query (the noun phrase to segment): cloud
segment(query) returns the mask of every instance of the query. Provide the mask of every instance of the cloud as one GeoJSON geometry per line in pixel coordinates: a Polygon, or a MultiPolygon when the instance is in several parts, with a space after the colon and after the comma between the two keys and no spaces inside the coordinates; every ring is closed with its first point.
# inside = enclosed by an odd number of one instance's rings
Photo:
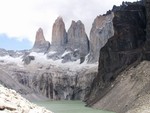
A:
{"type": "Polygon", "coordinates": [[[0,44],[0,48],[3,48],[7,50],[20,50],[31,49],[32,47],[32,43],[28,40],[27,39],[17,40],[15,37],[11,38],[9,37],[5,34],[0,34],[0,41],[1,39],[0,44]],[[6,42],[8,43],[3,43],[6,42]]]}
{"type": "MultiPolygon", "coordinates": [[[[108,10],[111,9],[114,4],[118,5],[121,4],[122,0],[87,0],[89,1],[83,0],[0,0],[0,15],[1,13],[0,20],[0,34],[4,33],[8,35],[8,37],[14,37],[18,40],[27,39],[33,42],[34,42],[36,30],[40,27],[42,27],[43,28],[46,39],[50,41],[51,40],[51,36],[52,26],[55,20],[58,16],[62,16],[66,25],[66,29],[68,30],[72,20],[76,20],[74,21],[81,20],[84,24],[88,35],[91,28],[93,21],[96,16],[104,13],[108,10]]],[[[136,1],[134,0],[127,0],[130,1],[136,1]]]]}

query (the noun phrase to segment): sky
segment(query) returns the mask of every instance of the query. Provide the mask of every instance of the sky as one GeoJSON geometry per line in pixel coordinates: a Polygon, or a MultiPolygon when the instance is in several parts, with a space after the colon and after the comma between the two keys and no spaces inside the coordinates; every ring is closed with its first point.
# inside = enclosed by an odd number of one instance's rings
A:
{"type": "MultiPolygon", "coordinates": [[[[69,28],[72,20],[76,20],[74,21],[80,20],[84,23],[87,34],[88,36],[93,22],[96,17],[105,13],[109,10],[112,9],[113,5],[119,5],[121,4],[123,0],[70,0],[0,0],[0,48],[10,49],[17,50],[26,49],[30,49],[34,43],[36,30],[37,31],[40,27],[43,29],[46,40],[51,41],[52,29],[53,24],[58,16],[61,16],[65,22],[66,30],[69,28]]],[[[132,2],[138,0],[126,0],[132,2]]]]}

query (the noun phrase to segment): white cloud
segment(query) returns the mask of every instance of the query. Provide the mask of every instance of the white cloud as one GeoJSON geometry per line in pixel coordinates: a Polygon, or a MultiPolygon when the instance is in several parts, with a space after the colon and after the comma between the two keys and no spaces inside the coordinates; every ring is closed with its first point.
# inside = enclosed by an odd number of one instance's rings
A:
{"type": "MultiPolygon", "coordinates": [[[[62,16],[66,25],[66,26],[67,31],[70,25],[72,20],[76,20],[76,21],[80,19],[84,24],[87,32],[89,33],[91,26],[93,21],[96,16],[104,13],[108,10],[111,9],[114,4],[119,5],[124,0],[87,0],[89,1],[83,0],[0,0],[0,34],[3,33],[7,34],[10,37],[15,37],[19,40],[26,38],[33,42],[35,38],[35,35],[36,31],[39,27],[43,28],[46,39],[50,41],[51,37],[52,26],[55,20],[59,15],[62,16]]],[[[130,1],[136,1],[134,0],[127,0],[130,1]]]]}

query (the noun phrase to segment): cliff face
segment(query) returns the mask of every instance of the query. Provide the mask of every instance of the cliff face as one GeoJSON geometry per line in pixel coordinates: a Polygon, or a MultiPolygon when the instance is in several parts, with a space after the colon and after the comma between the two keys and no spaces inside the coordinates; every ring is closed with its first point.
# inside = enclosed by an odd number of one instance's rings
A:
{"type": "Polygon", "coordinates": [[[56,54],[50,55],[49,54],[49,58],[58,59],[62,59],[62,61],[63,63],[72,61],[70,62],[77,61],[79,58],[81,63],[84,61],[85,57],[89,52],[89,41],[87,36],[85,32],[84,24],[80,21],[74,22],[76,21],[72,21],[72,23],[67,33],[66,34],[65,25],[61,17],[58,17],[55,22],[53,26],[52,37],[52,45],[50,49],[50,51],[56,51],[56,54]]]}
{"type": "Polygon", "coordinates": [[[32,49],[32,51],[39,52],[46,52],[50,47],[50,43],[47,41],[45,39],[42,28],[39,28],[37,32],[36,31],[36,36],[34,45],[32,49]]]}
{"type": "Polygon", "coordinates": [[[76,21],[72,21],[72,23],[68,31],[68,39],[67,48],[73,50],[78,49],[81,57],[84,57],[88,54],[89,50],[89,41],[87,35],[86,35],[84,26],[82,22],[80,21],[74,22],[76,21]]]}
{"type": "Polygon", "coordinates": [[[58,17],[53,25],[52,34],[52,46],[58,50],[59,49],[64,47],[67,42],[67,34],[65,29],[65,25],[62,18],[60,17],[58,17]]]}
{"type": "Polygon", "coordinates": [[[91,31],[90,32],[90,54],[88,60],[90,62],[97,62],[99,58],[99,52],[97,51],[101,51],[100,50],[106,43],[108,39],[114,35],[114,31],[113,24],[112,20],[113,20],[114,15],[113,13],[111,14],[100,16],[99,16],[94,20],[91,31]]]}
{"type": "Polygon", "coordinates": [[[145,0],[146,2],[145,6],[146,4],[146,10],[147,24],[147,33],[146,31],[147,35],[146,33],[147,37],[146,35],[147,39],[150,39],[150,1],[149,0],[145,0]]]}
{"type": "Polygon", "coordinates": [[[146,16],[147,24],[146,29],[146,33],[147,43],[146,41],[145,48],[146,50],[150,50],[150,45],[149,47],[150,41],[150,1],[148,0],[144,0],[146,9],[146,16]]]}
{"type": "Polygon", "coordinates": [[[93,80],[97,73],[97,66],[87,67],[86,66],[80,67],[76,66],[64,65],[60,64],[61,66],[58,65],[57,62],[55,64],[48,60],[45,61],[45,59],[39,57],[41,53],[40,53],[36,56],[34,56],[35,60],[30,63],[31,64],[25,65],[20,61],[16,63],[18,64],[11,62],[7,62],[5,59],[3,63],[0,62],[0,70],[1,76],[0,83],[5,85],[5,86],[15,90],[25,97],[30,100],[43,100],[47,99],[60,100],[83,100],[85,96],[86,93],[89,92],[90,87],[93,80]]]}
{"type": "Polygon", "coordinates": [[[115,80],[119,73],[128,67],[133,66],[131,65],[136,65],[143,59],[144,55],[143,47],[146,41],[146,35],[145,31],[146,27],[145,14],[145,7],[140,2],[138,3],[123,3],[121,7],[115,7],[113,8],[114,16],[113,20],[114,32],[114,36],[112,36],[101,50],[100,53],[99,61],[98,74],[96,78],[94,80],[92,86],[91,91],[92,92],[87,95],[87,104],[90,106],[94,104],[110,91],[111,87],[111,82],[115,80]]]}

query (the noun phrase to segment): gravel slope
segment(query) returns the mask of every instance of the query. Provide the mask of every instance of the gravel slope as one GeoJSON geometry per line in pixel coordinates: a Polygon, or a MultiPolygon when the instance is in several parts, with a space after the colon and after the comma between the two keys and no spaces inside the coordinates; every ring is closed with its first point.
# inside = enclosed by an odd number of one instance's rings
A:
{"type": "Polygon", "coordinates": [[[16,92],[16,91],[9,89],[6,88],[1,85],[0,86],[0,113],[51,113],[53,112],[49,111],[42,107],[40,107],[36,105],[31,103],[27,100],[22,97],[17,93],[16,92]]]}

